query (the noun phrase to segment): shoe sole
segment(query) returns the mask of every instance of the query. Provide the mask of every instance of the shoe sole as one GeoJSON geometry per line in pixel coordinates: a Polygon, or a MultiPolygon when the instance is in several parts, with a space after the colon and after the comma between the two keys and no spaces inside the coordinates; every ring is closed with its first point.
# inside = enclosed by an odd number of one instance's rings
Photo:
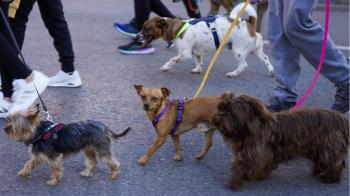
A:
{"type": "Polygon", "coordinates": [[[134,38],[138,35],[137,34],[129,33],[125,31],[124,31],[118,27],[119,26],[114,25],[114,28],[121,33],[130,37],[134,38]]]}
{"type": "Polygon", "coordinates": [[[119,49],[120,53],[124,54],[133,55],[138,55],[151,54],[155,52],[155,50],[156,49],[152,48],[144,51],[131,51],[123,50],[119,49]]]}
{"type": "Polygon", "coordinates": [[[48,87],[61,87],[72,88],[76,88],[82,86],[82,83],[78,84],[68,83],[50,83],[49,82],[48,87]]]}

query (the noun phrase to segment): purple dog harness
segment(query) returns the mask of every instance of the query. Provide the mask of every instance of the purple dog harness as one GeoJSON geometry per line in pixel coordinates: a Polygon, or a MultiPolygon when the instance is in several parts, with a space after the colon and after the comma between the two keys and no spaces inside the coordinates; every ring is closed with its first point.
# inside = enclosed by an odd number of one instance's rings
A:
{"type": "MultiPolygon", "coordinates": [[[[184,100],[180,99],[178,100],[173,100],[178,102],[177,112],[177,116],[176,121],[174,126],[169,134],[172,135],[174,135],[175,132],[178,127],[182,121],[182,117],[184,108],[184,100]]],[[[169,101],[163,110],[153,119],[152,123],[154,127],[155,127],[158,122],[161,118],[168,110],[172,101],[169,101]]]]}

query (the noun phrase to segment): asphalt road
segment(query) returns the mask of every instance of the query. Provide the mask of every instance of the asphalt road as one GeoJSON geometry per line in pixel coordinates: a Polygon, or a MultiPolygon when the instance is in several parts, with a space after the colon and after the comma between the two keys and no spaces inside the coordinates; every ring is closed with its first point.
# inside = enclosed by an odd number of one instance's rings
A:
{"type": "MultiPolygon", "coordinates": [[[[166,86],[172,89],[172,98],[191,97],[199,84],[203,75],[194,75],[190,73],[193,61],[184,61],[166,73],[159,72],[159,67],[175,54],[175,49],[166,49],[164,41],[157,41],[153,44],[157,49],[156,54],[141,56],[127,56],[118,53],[117,46],[127,43],[131,40],[117,32],[111,27],[114,21],[127,22],[133,15],[132,0],[64,0],[65,11],[72,34],[76,56],[76,64],[82,76],[84,87],[75,89],[49,88],[44,92],[43,97],[55,119],[67,123],[85,119],[99,120],[118,131],[130,125],[134,130],[113,145],[113,150],[121,163],[121,175],[117,181],[107,180],[109,173],[104,164],[99,164],[93,177],[89,178],[80,178],[79,173],[84,167],[84,160],[81,154],[68,158],[65,162],[64,178],[56,188],[44,185],[50,174],[47,166],[39,166],[27,180],[16,175],[28,158],[26,146],[10,141],[4,132],[0,131],[0,195],[125,195],[129,196],[148,195],[299,195],[331,195],[342,196],[349,195],[349,172],[348,167],[344,172],[341,183],[328,185],[322,184],[310,175],[309,163],[304,160],[295,160],[282,165],[265,181],[244,183],[240,191],[233,193],[226,188],[225,184],[230,175],[229,169],[232,156],[219,134],[215,135],[214,145],[204,160],[198,162],[193,158],[202,148],[204,137],[194,130],[182,136],[181,140],[184,152],[184,160],[180,162],[173,161],[174,150],[170,140],[152,157],[148,165],[140,166],[135,162],[146,150],[153,140],[155,135],[153,128],[140,106],[139,100],[132,85],[138,83],[154,87],[166,86]]],[[[235,64],[230,57],[230,51],[225,49],[217,62],[201,95],[218,95],[227,90],[233,91],[237,94],[247,94],[267,101],[275,85],[274,79],[270,77],[262,64],[253,56],[248,57],[249,68],[235,79],[226,78],[223,74],[232,70],[235,64]]],[[[31,16],[24,46],[24,56],[31,67],[52,75],[59,69],[56,54],[49,36],[35,7],[31,16]]],[[[322,76],[304,106],[328,108],[332,104],[335,90],[332,84],[322,76]]],[[[349,46],[349,12],[331,12],[330,34],[338,45],[349,46]]],[[[308,87],[316,71],[302,58],[302,72],[296,88],[302,94],[308,87]]],[[[166,4],[178,15],[186,17],[182,3],[174,4],[167,0],[166,4]]],[[[323,12],[315,12],[315,18],[323,23],[323,12]]],[[[200,5],[204,13],[208,12],[209,6],[207,1],[200,5]]],[[[209,64],[210,54],[205,59],[205,64],[209,64]]],[[[0,127],[4,127],[5,121],[0,120],[0,127]]],[[[348,56],[348,51],[342,51],[348,56]]]]}

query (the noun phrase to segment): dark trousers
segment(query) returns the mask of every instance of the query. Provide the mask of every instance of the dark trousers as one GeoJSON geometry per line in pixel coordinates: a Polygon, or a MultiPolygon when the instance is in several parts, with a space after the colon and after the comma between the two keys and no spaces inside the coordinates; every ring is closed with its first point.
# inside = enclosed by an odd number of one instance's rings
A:
{"type": "Polygon", "coordinates": [[[201,14],[197,3],[197,0],[183,0],[183,2],[185,6],[187,13],[190,18],[201,18],[201,14]]]}
{"type": "Polygon", "coordinates": [[[141,30],[142,26],[143,26],[144,22],[148,20],[151,12],[153,11],[153,12],[162,17],[175,18],[175,17],[160,0],[134,0],[135,16],[135,18],[133,20],[137,23],[138,29],[139,30],[141,30]]]}
{"type": "MultiPolygon", "coordinates": [[[[12,40],[10,39],[8,30],[6,26],[2,17],[0,17],[0,65],[1,81],[2,91],[5,97],[11,97],[13,89],[12,83],[14,79],[25,79],[31,74],[31,70],[27,66],[22,63],[18,57],[18,55],[13,46],[14,46],[12,40]]],[[[7,6],[1,5],[0,9],[3,9],[4,13],[7,14],[7,6]]]]}
{"type": "Polygon", "coordinates": [[[26,25],[28,21],[28,17],[36,1],[37,1],[41,16],[44,23],[54,41],[54,45],[59,54],[59,60],[62,66],[62,70],[65,72],[74,72],[74,55],[71,37],[66,20],[64,16],[63,7],[61,0],[21,0],[19,7],[17,11],[14,19],[10,19],[12,27],[15,33],[18,43],[21,48],[23,44],[25,35],[26,25]]]}

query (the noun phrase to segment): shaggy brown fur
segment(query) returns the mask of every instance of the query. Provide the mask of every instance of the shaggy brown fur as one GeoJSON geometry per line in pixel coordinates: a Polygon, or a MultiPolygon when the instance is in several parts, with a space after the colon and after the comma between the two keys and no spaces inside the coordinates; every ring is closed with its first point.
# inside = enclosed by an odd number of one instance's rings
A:
{"type": "Polygon", "coordinates": [[[218,111],[213,118],[213,123],[218,129],[226,142],[234,152],[235,156],[232,166],[232,177],[229,184],[231,189],[237,189],[241,184],[243,180],[265,179],[270,175],[271,171],[277,168],[279,163],[300,157],[304,157],[308,159],[313,163],[312,174],[320,179],[323,183],[331,183],[340,182],[342,171],[345,166],[345,160],[349,146],[349,120],[337,112],[324,109],[306,108],[275,113],[269,112],[263,104],[257,99],[247,96],[242,96],[236,97],[231,93],[226,93],[221,96],[221,101],[218,106],[218,111]]]}

